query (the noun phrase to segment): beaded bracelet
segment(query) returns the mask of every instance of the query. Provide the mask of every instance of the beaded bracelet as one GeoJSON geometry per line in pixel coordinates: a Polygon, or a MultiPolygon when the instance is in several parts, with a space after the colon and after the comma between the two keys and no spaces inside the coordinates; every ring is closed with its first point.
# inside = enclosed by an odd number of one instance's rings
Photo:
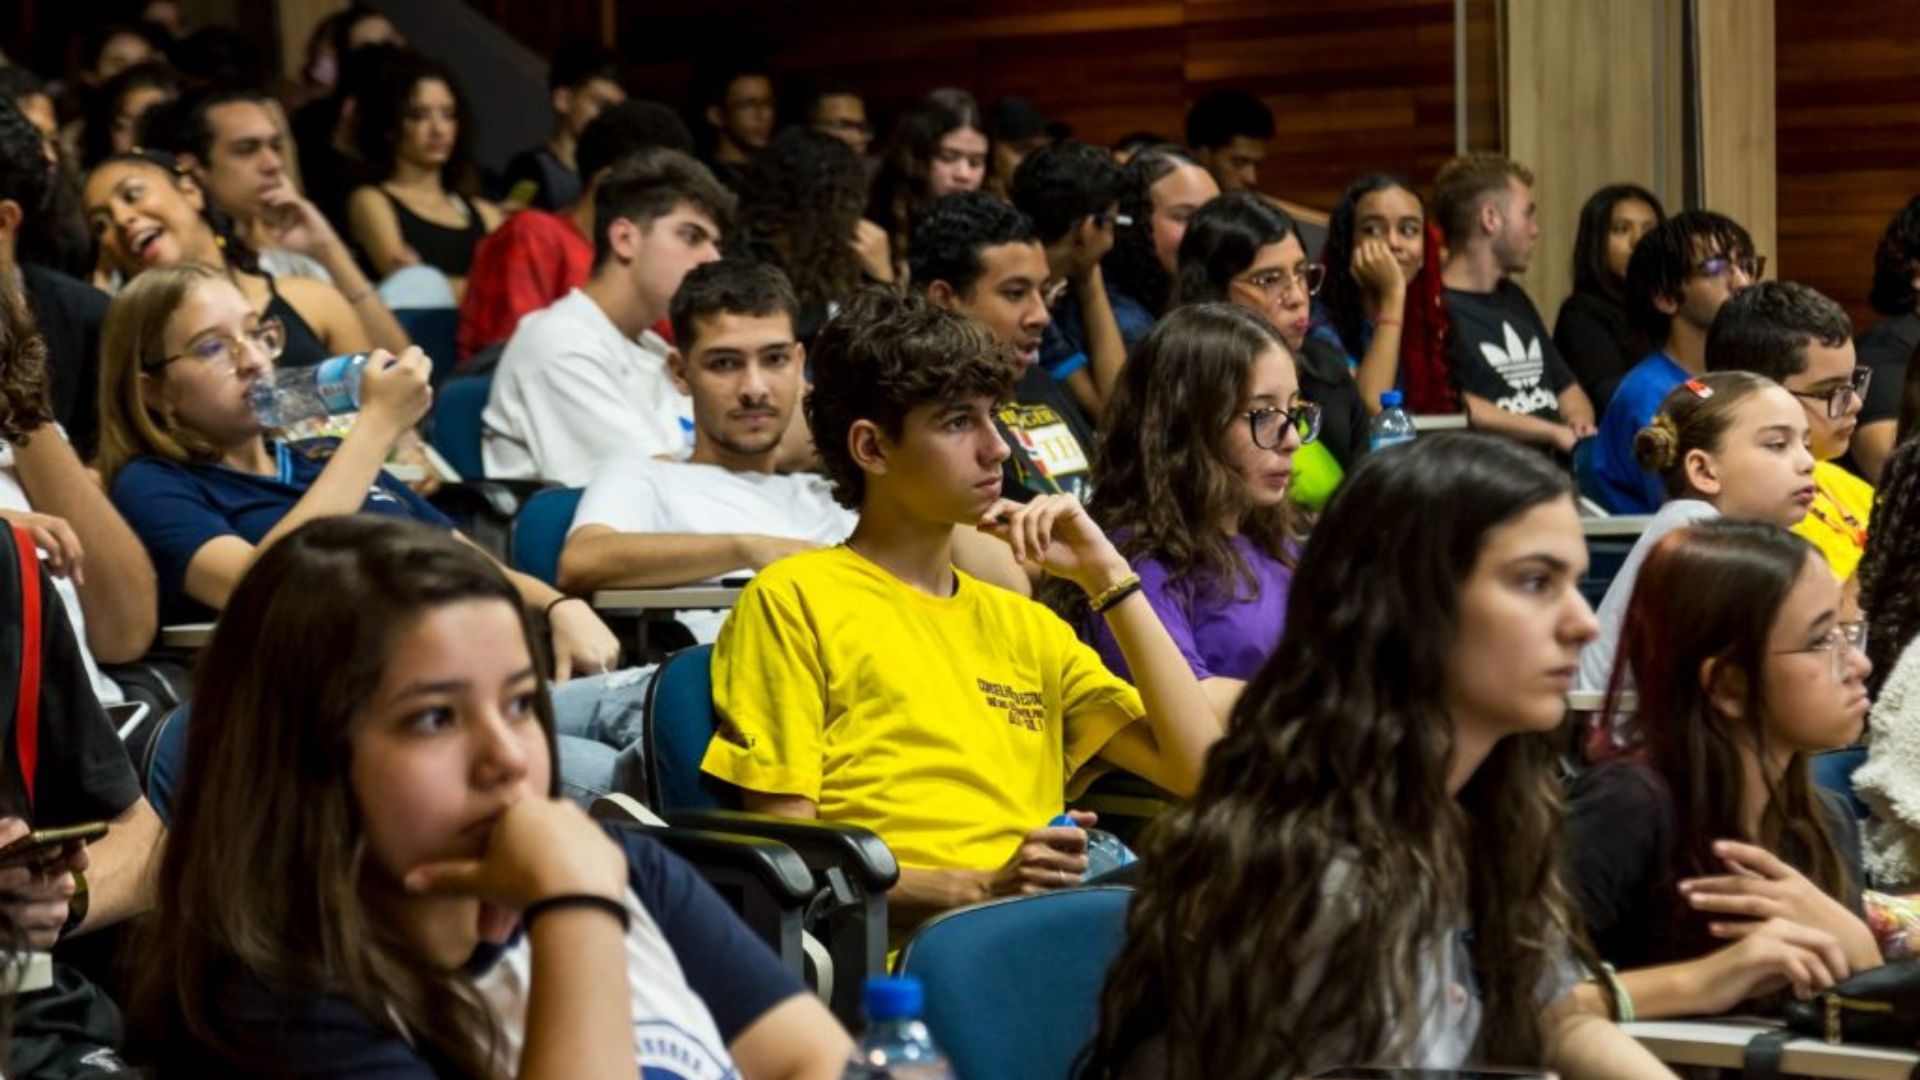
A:
{"type": "Polygon", "coordinates": [[[1090,607],[1095,614],[1103,615],[1128,597],[1142,588],[1142,583],[1138,573],[1132,573],[1091,600],[1090,607]]]}

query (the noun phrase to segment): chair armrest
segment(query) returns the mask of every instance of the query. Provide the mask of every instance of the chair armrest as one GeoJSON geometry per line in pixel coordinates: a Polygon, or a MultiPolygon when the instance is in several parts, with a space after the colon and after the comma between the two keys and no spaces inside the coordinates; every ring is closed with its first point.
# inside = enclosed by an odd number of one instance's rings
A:
{"type": "Polygon", "coordinates": [[[641,830],[703,872],[718,868],[746,874],[766,888],[773,899],[784,906],[801,907],[810,901],[815,891],[812,873],[801,858],[791,847],[771,838],[694,827],[622,826],[641,830]]]}
{"type": "Polygon", "coordinates": [[[674,826],[761,837],[789,846],[809,867],[839,866],[854,877],[854,883],[869,895],[887,892],[899,880],[899,866],[893,853],[877,835],[865,828],[846,824],[735,811],[690,809],[669,811],[663,816],[674,826]]]}
{"type": "Polygon", "coordinates": [[[503,482],[471,479],[444,484],[428,499],[433,505],[453,516],[468,516],[481,515],[509,520],[518,512],[521,500],[503,482]]]}

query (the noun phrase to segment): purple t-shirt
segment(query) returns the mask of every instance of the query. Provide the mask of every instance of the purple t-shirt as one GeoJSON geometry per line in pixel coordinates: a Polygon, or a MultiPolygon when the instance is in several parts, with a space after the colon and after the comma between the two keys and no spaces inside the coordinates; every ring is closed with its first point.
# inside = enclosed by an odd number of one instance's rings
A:
{"type": "MultiPolygon", "coordinates": [[[[1234,537],[1233,546],[1252,572],[1254,584],[1250,591],[1236,574],[1221,582],[1197,574],[1174,580],[1165,564],[1151,556],[1136,557],[1132,566],[1142,579],[1142,589],[1197,678],[1221,677],[1245,680],[1253,676],[1277,646],[1283,630],[1293,570],[1243,537],[1234,537]]],[[[1110,669],[1123,678],[1132,678],[1117,643],[1103,619],[1089,616],[1088,638],[1110,669]]]]}

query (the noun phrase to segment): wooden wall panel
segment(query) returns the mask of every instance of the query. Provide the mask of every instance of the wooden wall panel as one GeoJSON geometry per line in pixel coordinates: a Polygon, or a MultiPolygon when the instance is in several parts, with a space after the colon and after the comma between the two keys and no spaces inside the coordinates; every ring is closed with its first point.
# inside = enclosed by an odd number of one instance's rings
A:
{"type": "Polygon", "coordinates": [[[1888,220],[1920,189],[1920,38],[1913,34],[1913,7],[1881,0],[1822,0],[1779,3],[1775,17],[1779,215],[1778,258],[1781,276],[1808,284],[1843,302],[1859,327],[1879,319],[1866,304],[1875,245],[1888,220]]]}
{"type": "MultiPolygon", "coordinates": [[[[1257,93],[1276,111],[1280,133],[1260,177],[1265,190],[1312,205],[1330,207],[1353,176],[1378,168],[1407,173],[1424,187],[1454,147],[1454,0],[1053,0],[1038,8],[1026,0],[929,0],[908,4],[863,0],[795,4],[764,0],[623,0],[617,5],[618,45],[638,91],[679,105],[703,41],[766,51],[781,70],[801,74],[832,73],[857,83],[884,118],[935,85],[964,85],[986,104],[1009,92],[1028,96],[1086,140],[1105,144],[1137,128],[1179,138],[1186,107],[1208,90],[1232,84],[1257,93]]],[[[569,33],[592,32],[602,0],[469,0],[539,52],[546,53],[569,33]]],[[[1492,5],[1476,2],[1470,31],[1485,40],[1491,33],[1492,5]]]]}
{"type": "Polygon", "coordinates": [[[1741,222],[1750,231],[1757,249],[1764,254],[1778,249],[1776,147],[1776,72],[1773,0],[1697,0],[1701,204],[1741,222]]]}

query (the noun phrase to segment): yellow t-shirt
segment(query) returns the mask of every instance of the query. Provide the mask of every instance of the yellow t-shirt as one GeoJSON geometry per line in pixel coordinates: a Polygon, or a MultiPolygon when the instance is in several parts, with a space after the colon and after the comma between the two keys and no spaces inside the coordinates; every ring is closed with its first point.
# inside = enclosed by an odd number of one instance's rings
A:
{"type": "Polygon", "coordinates": [[[1115,733],[1145,714],[1138,692],[1110,672],[1057,615],[1035,602],[956,571],[956,593],[944,600],[914,589],[843,545],[783,559],[760,572],[746,588],[718,637],[713,658],[713,692],[719,723],[702,770],[747,790],[810,797],[823,819],[860,825],[877,832],[904,866],[933,869],[992,869],[1008,861],[1023,836],[1061,812],[1066,795],[1098,775],[1088,764],[1115,733]]]}
{"type": "Polygon", "coordinates": [[[1813,478],[1817,493],[1807,515],[1792,531],[1821,549],[1837,577],[1843,582],[1852,578],[1863,555],[1874,496],[1873,486],[1830,461],[1815,464],[1813,478]]]}

